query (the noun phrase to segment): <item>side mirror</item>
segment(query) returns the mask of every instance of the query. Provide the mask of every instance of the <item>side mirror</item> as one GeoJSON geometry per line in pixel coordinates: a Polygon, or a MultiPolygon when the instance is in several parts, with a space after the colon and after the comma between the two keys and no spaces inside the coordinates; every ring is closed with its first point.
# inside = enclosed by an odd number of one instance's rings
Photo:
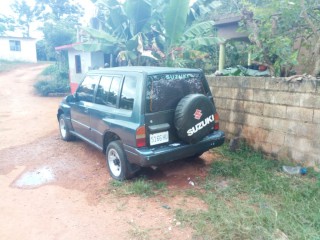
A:
{"type": "Polygon", "coordinates": [[[77,97],[76,93],[72,95],[68,95],[66,98],[66,102],[70,103],[71,102],[76,102],[77,101],[77,97]]]}

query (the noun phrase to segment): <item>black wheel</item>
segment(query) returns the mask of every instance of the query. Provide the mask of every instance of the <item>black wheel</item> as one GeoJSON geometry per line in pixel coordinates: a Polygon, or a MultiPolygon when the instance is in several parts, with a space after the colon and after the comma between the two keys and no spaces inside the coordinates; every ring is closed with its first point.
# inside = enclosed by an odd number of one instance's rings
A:
{"type": "Polygon", "coordinates": [[[183,140],[188,143],[195,143],[201,140],[212,131],[214,124],[214,117],[215,109],[213,104],[209,98],[202,94],[190,94],[181,99],[176,108],[175,112],[174,121],[177,131],[179,138],[183,140]]]}
{"type": "Polygon", "coordinates": [[[134,166],[127,161],[126,155],[123,149],[122,144],[120,140],[119,140],[109,143],[109,144],[106,151],[106,158],[108,169],[110,173],[111,177],[117,180],[122,181],[126,179],[132,178],[135,172],[136,172],[140,169],[139,167],[134,165],[134,166]]]}
{"type": "Polygon", "coordinates": [[[60,134],[61,138],[65,141],[70,141],[74,139],[74,137],[70,132],[68,127],[66,123],[65,115],[63,114],[62,113],[59,117],[59,126],[60,134]]]}

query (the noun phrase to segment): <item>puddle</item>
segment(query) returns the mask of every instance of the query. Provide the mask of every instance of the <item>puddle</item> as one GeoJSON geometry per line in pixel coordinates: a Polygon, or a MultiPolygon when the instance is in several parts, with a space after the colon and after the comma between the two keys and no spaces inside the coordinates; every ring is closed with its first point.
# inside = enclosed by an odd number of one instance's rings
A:
{"type": "Polygon", "coordinates": [[[28,171],[21,175],[19,179],[17,179],[13,185],[16,187],[23,188],[35,188],[48,183],[52,182],[55,178],[54,174],[51,168],[45,167],[32,171],[28,171]]]}

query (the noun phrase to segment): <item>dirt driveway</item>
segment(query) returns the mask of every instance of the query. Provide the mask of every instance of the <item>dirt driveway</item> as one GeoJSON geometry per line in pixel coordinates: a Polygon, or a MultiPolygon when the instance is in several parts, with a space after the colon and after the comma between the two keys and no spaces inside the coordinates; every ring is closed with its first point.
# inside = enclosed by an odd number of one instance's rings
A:
{"type": "Polygon", "coordinates": [[[120,197],[109,190],[110,177],[105,166],[105,155],[81,141],[67,143],[60,140],[56,116],[56,109],[61,98],[45,98],[36,96],[33,92],[33,85],[37,76],[45,66],[44,64],[26,64],[8,72],[0,73],[0,227],[0,239],[78,239],[192,239],[192,230],[175,220],[175,210],[181,208],[204,209],[205,205],[199,199],[185,196],[180,190],[194,187],[189,184],[189,178],[196,181],[196,177],[203,177],[207,170],[207,164],[212,157],[209,153],[205,153],[202,158],[191,161],[180,161],[162,166],[155,170],[145,168],[144,173],[150,180],[167,182],[168,186],[169,196],[158,196],[150,198],[143,198],[130,196],[120,197]],[[170,206],[169,209],[162,206],[170,206]]]}

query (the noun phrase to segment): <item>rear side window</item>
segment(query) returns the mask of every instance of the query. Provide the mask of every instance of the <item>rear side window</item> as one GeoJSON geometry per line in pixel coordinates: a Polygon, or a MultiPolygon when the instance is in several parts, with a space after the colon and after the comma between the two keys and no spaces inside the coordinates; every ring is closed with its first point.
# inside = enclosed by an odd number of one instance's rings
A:
{"type": "Polygon", "coordinates": [[[148,76],[147,84],[146,105],[146,112],[149,113],[167,110],[175,109],[179,101],[185,96],[189,94],[200,93],[205,95],[205,90],[203,84],[203,75],[200,73],[168,73],[166,74],[162,74],[152,75],[148,76]]]}
{"type": "Polygon", "coordinates": [[[109,93],[110,86],[112,81],[112,76],[103,76],[100,81],[97,92],[95,102],[98,104],[106,105],[109,93]]]}
{"type": "Polygon", "coordinates": [[[126,77],[123,84],[120,100],[120,108],[130,110],[132,111],[135,98],[136,88],[136,79],[130,77],[126,77]]]}
{"type": "Polygon", "coordinates": [[[120,86],[120,82],[121,84],[122,78],[120,77],[113,77],[112,84],[111,82],[110,90],[108,96],[107,104],[108,106],[112,106],[116,107],[117,106],[117,102],[120,86]]]}
{"type": "Polygon", "coordinates": [[[94,91],[99,79],[99,76],[86,76],[85,78],[77,90],[77,94],[79,101],[93,102],[93,99],[94,91]]]}

